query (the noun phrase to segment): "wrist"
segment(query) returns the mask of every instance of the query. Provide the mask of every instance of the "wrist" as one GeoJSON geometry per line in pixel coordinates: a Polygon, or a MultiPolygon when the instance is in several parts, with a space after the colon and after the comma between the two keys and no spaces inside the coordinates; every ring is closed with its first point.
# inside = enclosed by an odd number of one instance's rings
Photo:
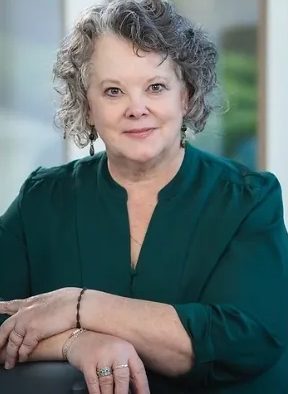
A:
{"type": "Polygon", "coordinates": [[[88,289],[85,293],[82,301],[81,310],[81,321],[82,327],[90,331],[92,331],[112,335],[116,335],[114,324],[111,322],[114,320],[111,315],[114,310],[116,315],[119,308],[119,297],[109,293],[104,292],[97,290],[88,289]]]}
{"type": "Polygon", "coordinates": [[[85,332],[86,332],[86,330],[82,328],[80,328],[75,330],[69,335],[69,336],[64,343],[62,347],[62,356],[63,360],[68,360],[68,356],[72,346],[79,336],[85,332]]]}
{"type": "Polygon", "coordinates": [[[82,327],[88,330],[97,332],[101,332],[103,326],[102,321],[105,317],[103,313],[103,303],[105,303],[105,297],[103,297],[106,293],[96,290],[88,289],[82,298],[81,303],[81,323],[82,327]]]}
{"type": "Polygon", "coordinates": [[[82,298],[87,289],[88,288],[84,288],[86,287],[82,288],[80,292],[77,300],[76,309],[76,327],[77,329],[81,329],[82,328],[81,319],[81,314],[80,310],[81,308],[81,304],[82,298]]]}
{"type": "Polygon", "coordinates": [[[64,332],[45,339],[39,342],[37,346],[34,350],[29,356],[29,358],[24,362],[37,361],[51,361],[49,360],[58,361],[63,361],[62,349],[64,344],[74,330],[68,330],[64,332]]]}
{"type": "Polygon", "coordinates": [[[67,330],[74,329],[77,327],[77,311],[79,300],[79,296],[82,290],[81,288],[75,287],[67,287],[62,289],[63,293],[63,295],[66,305],[66,312],[68,316],[68,319],[67,330]]]}

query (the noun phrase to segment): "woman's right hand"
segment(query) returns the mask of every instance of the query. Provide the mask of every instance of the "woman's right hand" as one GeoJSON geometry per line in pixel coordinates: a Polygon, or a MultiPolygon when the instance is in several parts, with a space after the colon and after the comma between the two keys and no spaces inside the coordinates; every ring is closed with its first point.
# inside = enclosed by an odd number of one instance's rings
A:
{"type": "Polygon", "coordinates": [[[84,374],[85,380],[90,394],[128,394],[130,385],[132,385],[133,393],[138,394],[149,394],[150,392],[147,377],[143,363],[132,345],[126,341],[116,337],[104,334],[97,333],[90,331],[85,331],[72,342],[67,353],[67,358],[70,364],[74,366],[84,374]],[[104,376],[99,376],[99,371],[104,368],[111,369],[111,374],[104,376]]]}

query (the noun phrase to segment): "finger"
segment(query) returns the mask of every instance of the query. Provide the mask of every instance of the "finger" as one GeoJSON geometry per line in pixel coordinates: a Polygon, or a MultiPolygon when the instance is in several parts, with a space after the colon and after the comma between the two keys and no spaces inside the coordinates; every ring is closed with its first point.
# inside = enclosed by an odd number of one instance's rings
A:
{"type": "Polygon", "coordinates": [[[149,385],[145,369],[143,363],[140,359],[139,357],[135,358],[131,358],[129,361],[130,373],[130,380],[133,388],[133,392],[136,394],[149,394],[150,392],[149,385]]]}
{"type": "MultiPolygon", "coordinates": [[[[99,384],[101,392],[101,394],[113,394],[114,390],[114,380],[113,375],[108,375],[110,376],[101,377],[97,378],[99,379],[99,384]]],[[[124,394],[127,394],[127,390],[126,393],[124,394]]]]}
{"type": "Polygon", "coordinates": [[[130,376],[130,372],[129,367],[127,364],[123,363],[121,364],[117,364],[113,366],[114,386],[115,394],[126,394],[129,392],[130,376]]]}
{"type": "Polygon", "coordinates": [[[28,332],[24,338],[22,343],[18,351],[19,357],[19,362],[26,362],[29,356],[37,346],[39,342],[39,340],[34,334],[33,336],[33,332],[28,332]]]}
{"type": "Polygon", "coordinates": [[[23,300],[13,300],[9,301],[1,301],[0,304],[0,314],[6,314],[11,315],[15,314],[19,310],[23,303],[23,300]]]}
{"type": "Polygon", "coordinates": [[[96,372],[96,368],[94,367],[89,367],[89,369],[86,369],[86,367],[83,371],[84,376],[87,386],[89,393],[90,394],[101,394],[98,378],[96,372]]]}
{"type": "Polygon", "coordinates": [[[11,332],[14,328],[16,321],[14,317],[11,317],[4,321],[0,327],[0,349],[4,347],[7,343],[11,332]]]}
{"type": "Polygon", "coordinates": [[[10,369],[14,367],[18,358],[18,351],[23,341],[24,337],[24,335],[14,329],[13,329],[10,334],[8,342],[6,349],[6,353],[5,366],[6,369],[10,369]]]}
{"type": "MultiPolygon", "coordinates": [[[[101,394],[113,394],[114,390],[114,380],[112,368],[111,367],[111,371],[109,375],[105,376],[99,376],[99,374],[98,374],[98,378],[101,394]]],[[[106,369],[109,364],[107,362],[106,367],[98,366],[97,370],[98,372],[102,369],[106,369]]],[[[127,394],[127,393],[128,392],[124,393],[127,394]]]]}

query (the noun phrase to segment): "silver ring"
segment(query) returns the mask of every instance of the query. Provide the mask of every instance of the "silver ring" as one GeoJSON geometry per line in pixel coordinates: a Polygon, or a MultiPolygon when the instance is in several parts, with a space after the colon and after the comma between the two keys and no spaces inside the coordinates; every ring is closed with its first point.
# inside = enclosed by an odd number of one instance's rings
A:
{"type": "Polygon", "coordinates": [[[102,377],[108,376],[112,375],[112,369],[109,367],[102,367],[104,368],[100,368],[96,370],[97,375],[99,378],[102,377]]]}
{"type": "Polygon", "coordinates": [[[130,366],[127,364],[122,364],[118,365],[117,364],[114,368],[113,366],[113,370],[118,369],[124,368],[128,368],[130,366]]]}

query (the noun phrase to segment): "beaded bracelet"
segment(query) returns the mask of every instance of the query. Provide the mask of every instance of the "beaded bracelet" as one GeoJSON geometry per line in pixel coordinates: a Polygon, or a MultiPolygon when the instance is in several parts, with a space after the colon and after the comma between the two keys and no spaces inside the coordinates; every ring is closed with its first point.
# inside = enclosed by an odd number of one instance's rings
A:
{"type": "Polygon", "coordinates": [[[76,314],[76,328],[79,329],[81,328],[80,315],[80,310],[81,300],[84,293],[87,289],[88,288],[82,288],[82,290],[81,290],[77,301],[76,314]]]}
{"type": "Polygon", "coordinates": [[[86,332],[86,330],[82,328],[74,330],[64,344],[62,350],[63,359],[66,360],[67,360],[67,355],[70,348],[73,343],[82,333],[86,332]]]}

